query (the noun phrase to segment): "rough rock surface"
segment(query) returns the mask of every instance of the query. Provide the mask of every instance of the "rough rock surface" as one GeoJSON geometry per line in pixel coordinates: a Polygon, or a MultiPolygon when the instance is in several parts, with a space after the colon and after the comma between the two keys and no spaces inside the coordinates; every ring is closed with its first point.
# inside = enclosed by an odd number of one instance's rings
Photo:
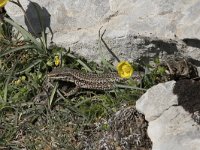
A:
{"type": "MultiPolygon", "coordinates": [[[[99,44],[98,30],[103,26],[102,31],[106,28],[106,32],[104,38],[107,44],[116,54],[121,59],[125,59],[131,61],[137,61],[140,59],[145,62],[152,58],[169,54],[173,55],[177,53],[181,53],[186,56],[191,57],[196,64],[200,66],[200,49],[200,32],[199,28],[200,20],[199,12],[200,0],[194,0],[190,1],[184,0],[122,0],[85,0],[81,1],[77,0],[47,0],[43,1],[37,0],[32,0],[37,6],[42,14],[44,27],[53,31],[53,41],[57,44],[63,46],[67,49],[70,47],[73,51],[85,57],[90,60],[100,61],[102,57],[109,59],[113,58],[102,44],[99,44]]],[[[26,14],[38,34],[41,30],[36,11],[34,11],[34,7],[26,0],[20,0],[26,11],[26,14]]],[[[16,21],[24,26],[28,26],[28,22],[24,18],[23,12],[15,5],[10,3],[5,7],[9,15],[16,21]]],[[[31,31],[32,31],[30,27],[26,27],[31,31]]],[[[50,31],[48,36],[51,37],[50,31]]]]}
{"type": "Polygon", "coordinates": [[[147,131],[149,136],[152,141],[153,145],[152,150],[167,150],[171,149],[176,150],[198,150],[200,146],[200,126],[198,120],[193,117],[195,113],[200,110],[200,95],[198,91],[200,90],[200,83],[196,81],[190,80],[181,80],[176,82],[174,81],[170,81],[165,83],[161,83],[149,89],[136,103],[136,109],[140,112],[144,114],[147,121],[149,122],[149,126],[147,131]]]}
{"type": "Polygon", "coordinates": [[[123,107],[118,111],[110,117],[108,121],[103,119],[99,122],[92,125],[86,125],[82,128],[86,129],[83,132],[82,130],[78,131],[78,133],[75,138],[77,142],[76,144],[77,148],[77,149],[92,150],[151,150],[152,144],[152,143],[147,134],[147,130],[148,124],[146,120],[145,122],[144,115],[140,113],[136,110],[134,106],[130,106],[125,108],[123,107]],[[106,130],[106,124],[108,125],[106,130]]]}

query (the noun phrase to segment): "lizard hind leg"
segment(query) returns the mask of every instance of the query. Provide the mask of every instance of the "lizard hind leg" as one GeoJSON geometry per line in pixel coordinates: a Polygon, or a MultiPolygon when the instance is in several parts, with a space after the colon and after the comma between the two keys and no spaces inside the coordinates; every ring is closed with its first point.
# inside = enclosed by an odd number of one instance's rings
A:
{"type": "Polygon", "coordinates": [[[64,92],[63,90],[64,96],[68,97],[76,94],[80,89],[80,87],[76,86],[76,87],[70,90],[69,92],[64,92]]]}

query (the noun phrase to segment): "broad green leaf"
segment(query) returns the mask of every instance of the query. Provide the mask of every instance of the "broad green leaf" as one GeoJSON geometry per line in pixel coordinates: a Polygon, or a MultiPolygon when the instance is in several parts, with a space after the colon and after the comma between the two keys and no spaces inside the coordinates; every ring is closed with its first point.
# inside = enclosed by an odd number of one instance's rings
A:
{"type": "Polygon", "coordinates": [[[25,37],[26,37],[30,39],[37,47],[38,52],[42,54],[45,52],[42,47],[42,44],[35,39],[31,34],[19,25],[10,19],[8,18],[4,18],[4,20],[13,26],[19,31],[20,31],[24,38],[25,37]]]}

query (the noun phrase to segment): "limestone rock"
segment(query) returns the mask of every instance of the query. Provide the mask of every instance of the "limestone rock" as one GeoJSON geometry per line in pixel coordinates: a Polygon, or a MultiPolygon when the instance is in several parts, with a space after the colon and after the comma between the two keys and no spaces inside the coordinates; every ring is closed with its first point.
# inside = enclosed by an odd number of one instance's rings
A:
{"type": "Polygon", "coordinates": [[[147,121],[149,121],[148,134],[153,144],[152,150],[171,150],[169,149],[178,150],[198,150],[200,146],[200,125],[193,120],[192,116],[195,111],[200,110],[200,99],[198,90],[200,89],[200,83],[190,80],[182,80],[177,82],[171,81],[165,83],[161,83],[149,89],[136,103],[136,109],[140,112],[144,114],[147,121]]]}
{"type": "MultiPolygon", "coordinates": [[[[85,57],[89,60],[94,60],[98,62],[103,58],[112,59],[112,57],[108,52],[105,47],[99,44],[98,30],[103,26],[102,30],[107,29],[104,37],[107,44],[116,54],[121,60],[125,59],[130,61],[142,59],[146,61],[155,57],[160,57],[164,55],[173,55],[179,52],[200,62],[200,54],[199,50],[200,46],[200,32],[199,28],[200,20],[199,11],[200,1],[198,0],[187,1],[183,0],[122,0],[86,0],[82,1],[66,0],[47,0],[43,1],[37,0],[32,0],[37,6],[42,14],[44,23],[44,27],[53,32],[53,41],[57,44],[62,46],[68,49],[69,47],[75,52],[85,57]]],[[[24,6],[26,13],[37,33],[41,30],[36,11],[34,11],[34,7],[29,4],[29,1],[25,0],[21,0],[22,6],[24,6]]],[[[11,3],[5,6],[10,17],[25,27],[29,24],[25,21],[23,12],[15,5],[11,3]]],[[[52,37],[49,31],[49,38],[52,37]]],[[[31,31],[30,27],[27,28],[31,31]]]]}
{"type": "Polygon", "coordinates": [[[173,105],[177,105],[178,104],[177,97],[176,95],[172,94],[173,89],[175,82],[176,81],[172,81],[165,83],[166,84],[161,83],[156,86],[154,86],[148,90],[147,91],[136,103],[136,107],[138,111],[143,113],[144,115],[145,113],[145,119],[150,122],[151,121],[155,120],[156,118],[160,117],[161,114],[168,109],[173,105]]]}
{"type": "Polygon", "coordinates": [[[169,149],[178,150],[198,150],[200,145],[200,135],[199,126],[195,124],[192,118],[191,119],[191,114],[190,114],[184,110],[181,106],[172,107],[174,106],[172,106],[166,111],[158,118],[155,120],[150,122],[149,125],[148,130],[148,134],[153,143],[153,145],[152,150],[171,150],[169,149]]]}

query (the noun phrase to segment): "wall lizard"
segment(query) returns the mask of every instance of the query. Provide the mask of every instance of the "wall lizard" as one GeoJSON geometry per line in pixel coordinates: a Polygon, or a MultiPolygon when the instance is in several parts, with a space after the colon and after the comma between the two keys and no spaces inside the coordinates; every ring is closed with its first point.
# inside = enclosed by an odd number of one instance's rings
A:
{"type": "MultiPolygon", "coordinates": [[[[75,94],[79,89],[83,89],[102,90],[110,90],[115,88],[115,83],[126,80],[124,79],[119,77],[118,73],[117,72],[113,72],[101,74],[90,73],[86,73],[82,71],[76,69],[66,68],[56,68],[48,74],[48,78],[52,80],[54,80],[70,82],[74,83],[76,86],[74,89],[69,92],[65,94],[65,96],[69,96],[75,94]]],[[[133,77],[138,79],[141,77],[139,73],[135,71],[133,77]]]]}

